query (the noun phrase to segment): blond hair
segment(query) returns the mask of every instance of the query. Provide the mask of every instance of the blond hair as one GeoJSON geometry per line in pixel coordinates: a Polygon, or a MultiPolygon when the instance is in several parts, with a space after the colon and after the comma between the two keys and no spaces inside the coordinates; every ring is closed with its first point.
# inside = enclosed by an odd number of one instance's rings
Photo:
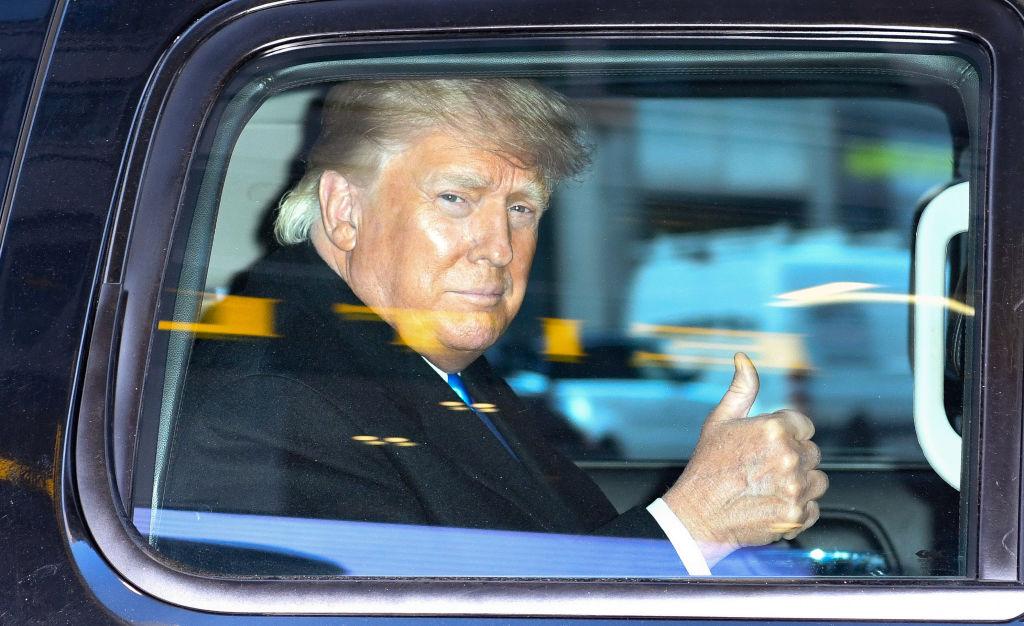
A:
{"type": "Polygon", "coordinates": [[[564,97],[529,80],[501,79],[372,80],[340,83],[328,92],[323,109],[321,133],[308,155],[305,174],[281,200],[275,223],[275,235],[282,244],[299,243],[308,239],[310,228],[319,215],[318,184],[325,170],[335,170],[363,186],[372,182],[389,159],[432,129],[444,128],[502,156],[519,168],[536,171],[548,194],[557,182],[580,173],[589,163],[589,147],[585,141],[579,115],[564,97]]]}

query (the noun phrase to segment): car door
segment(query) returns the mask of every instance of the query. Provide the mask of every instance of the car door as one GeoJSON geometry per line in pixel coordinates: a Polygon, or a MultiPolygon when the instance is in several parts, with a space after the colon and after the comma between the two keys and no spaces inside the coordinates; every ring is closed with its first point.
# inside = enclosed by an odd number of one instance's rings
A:
{"type": "MultiPolygon", "coordinates": [[[[1024,61],[1018,8],[1006,3],[915,5],[718,4],[450,3],[443,7],[397,2],[253,2],[183,3],[152,14],[116,3],[95,12],[70,2],[49,33],[57,43],[18,143],[25,159],[4,200],[1,289],[4,372],[21,375],[25,363],[42,363],[46,375],[4,386],[12,407],[41,406],[10,440],[48,459],[52,483],[18,479],[18,495],[35,487],[47,525],[18,525],[19,546],[44,533],[69,549],[54,566],[74,588],[73,608],[126,620],[169,622],[407,620],[443,623],[463,617],[510,621],[637,619],[784,621],[998,621],[1020,616],[1019,509],[1021,369],[1019,164],[1015,69],[1024,61]],[[762,377],[757,412],[793,407],[813,417],[830,483],[818,523],[797,539],[739,552],[708,580],[687,576],[667,540],[538,533],[167,507],[160,496],[193,345],[204,338],[241,343],[275,342],[274,298],[245,299],[236,288],[245,269],[278,247],[268,232],[280,197],[299,177],[327,89],[340,81],[526,78],[564,95],[586,117],[594,158],[588,175],[559,187],[544,222],[525,306],[487,358],[527,402],[539,434],[561,447],[621,511],[649,504],[684,470],[706,412],[728,388],[734,352],[750,354],[762,377]],[[114,41],[122,21],[148,28],[146,41],[116,48],[141,67],[98,64],[98,75],[75,80],[86,43],[114,41]],[[70,278],[61,298],[47,299],[47,269],[60,266],[70,278]]],[[[361,445],[398,448],[404,433],[375,433],[361,445]]],[[[367,311],[337,310],[368,324],[367,311]]]]}

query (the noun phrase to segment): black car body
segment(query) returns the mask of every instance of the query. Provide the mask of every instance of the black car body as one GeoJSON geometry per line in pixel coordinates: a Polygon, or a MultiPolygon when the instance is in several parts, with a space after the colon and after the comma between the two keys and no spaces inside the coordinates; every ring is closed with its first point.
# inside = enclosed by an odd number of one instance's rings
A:
{"type": "MultiPolygon", "coordinates": [[[[584,623],[629,619],[900,622],[1009,621],[1024,615],[1021,466],[1024,401],[1024,127],[1024,5],[1010,0],[911,2],[745,2],[463,1],[428,3],[397,0],[176,0],[167,2],[22,0],[0,6],[0,179],[5,182],[0,222],[0,624],[374,622],[584,623]],[[923,102],[946,117],[949,144],[938,159],[947,184],[970,181],[970,226],[943,264],[950,298],[969,304],[970,314],[941,317],[947,353],[944,404],[956,431],[953,469],[917,449],[909,416],[903,431],[862,412],[850,426],[821,432],[833,486],[819,535],[782,549],[796,569],[699,581],[664,578],[641,569],[600,574],[490,570],[440,576],[430,567],[359,576],[303,575],[304,554],[227,541],[242,565],[228,574],[185,567],[155,550],[139,525],[140,478],[159,473],[160,409],[175,344],[158,326],[182,313],[181,293],[204,291],[204,277],[188,278],[190,262],[207,268],[212,234],[193,225],[215,222],[233,145],[261,103],[280,91],[354,77],[490,74],[538,77],[603,111],[616,125],[615,97],[725,101],[857,103],[923,102]],[[861,536],[831,566],[813,541],[844,541],[861,536]],[[909,442],[890,457],[877,437],[909,442]],[[932,539],[915,545],[912,535],[926,525],[932,539]]],[[[676,473],[686,458],[606,461],[608,441],[588,441],[552,415],[552,429],[613,494],[655,491],[676,473]]],[[[739,195],[685,198],[697,215],[714,215],[734,201],[750,227],[769,225],[785,214],[805,229],[803,209],[783,197],[775,207],[739,195]]],[[[806,331],[768,326],[752,331],[724,308],[714,323],[680,319],[673,328],[710,327],[755,343],[806,331]]],[[[579,250],[550,247],[551,262],[533,280],[550,305],[561,284],[557,267],[579,250]]],[[[796,367],[779,376],[791,402],[804,403],[814,368],[796,367]]],[[[835,218],[869,231],[867,210],[852,200],[835,218]]],[[[635,316],[651,341],[682,345],[655,321],[635,316]]],[[[893,154],[863,148],[852,171],[864,173],[893,154]]],[[[657,224],[678,200],[652,193],[647,210],[657,224]]],[[[562,368],[581,355],[549,346],[534,349],[562,368]]],[[[680,386],[713,374],[685,367],[665,376],[680,386]]],[[[511,350],[492,358],[511,376],[525,363],[511,350]]],[[[531,343],[538,330],[511,330],[509,342],[531,343]]],[[[660,352],[644,350],[630,367],[651,366],[660,352]]],[[[849,197],[870,197],[877,188],[847,186],[849,197]]],[[[540,305],[520,317],[551,319],[540,305]]],[[[690,256],[705,263],[713,253],[699,250],[690,256]]],[[[560,241],[575,237],[570,221],[560,241]]]]}

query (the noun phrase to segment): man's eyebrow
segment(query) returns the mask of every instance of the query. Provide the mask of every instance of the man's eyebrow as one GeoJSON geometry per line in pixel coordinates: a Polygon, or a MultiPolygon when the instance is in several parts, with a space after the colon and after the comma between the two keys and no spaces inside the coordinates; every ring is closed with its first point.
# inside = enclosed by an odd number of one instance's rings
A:
{"type": "Polygon", "coordinates": [[[447,186],[469,189],[478,189],[490,187],[494,185],[493,181],[483,176],[468,172],[437,172],[427,178],[428,184],[447,186]]]}
{"type": "MultiPolygon", "coordinates": [[[[428,177],[427,181],[428,185],[450,186],[456,188],[468,189],[472,190],[489,188],[495,185],[494,181],[488,177],[469,172],[438,172],[428,177]]],[[[513,193],[513,197],[519,197],[535,204],[540,209],[546,208],[548,197],[546,186],[539,180],[535,178],[524,182],[521,188],[513,193]]]]}
{"type": "Polygon", "coordinates": [[[549,195],[545,184],[538,179],[534,178],[525,182],[522,189],[518,194],[525,197],[525,199],[535,204],[537,208],[542,210],[547,208],[549,195]]]}

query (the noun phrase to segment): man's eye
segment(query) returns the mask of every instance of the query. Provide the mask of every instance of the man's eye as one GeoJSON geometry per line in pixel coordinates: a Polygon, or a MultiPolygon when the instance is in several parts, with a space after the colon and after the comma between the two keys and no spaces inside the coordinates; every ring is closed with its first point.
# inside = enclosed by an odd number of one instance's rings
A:
{"type": "Polygon", "coordinates": [[[514,205],[509,207],[509,211],[527,214],[533,212],[533,209],[528,206],[522,205],[514,205]]]}
{"type": "Polygon", "coordinates": [[[439,198],[447,202],[457,203],[464,201],[461,197],[455,194],[451,193],[444,193],[439,195],[439,198]]]}

